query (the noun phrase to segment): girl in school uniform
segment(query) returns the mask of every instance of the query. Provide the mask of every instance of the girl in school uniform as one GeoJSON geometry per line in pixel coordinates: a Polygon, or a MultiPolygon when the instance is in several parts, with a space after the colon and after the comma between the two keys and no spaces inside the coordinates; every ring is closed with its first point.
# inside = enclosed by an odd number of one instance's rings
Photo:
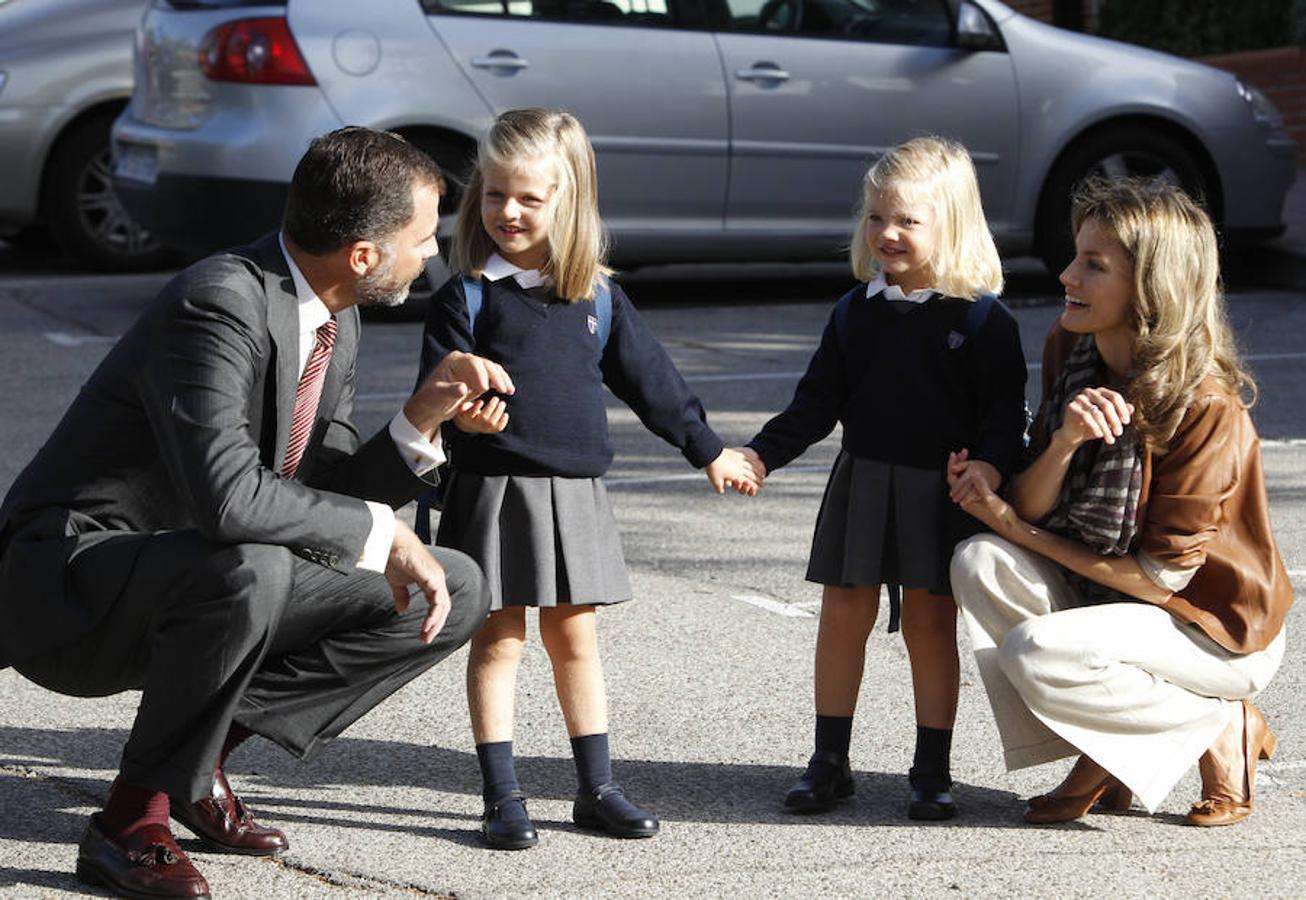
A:
{"type": "Polygon", "coordinates": [[[532,847],[538,839],[514,770],[512,746],[516,675],[525,640],[526,607],[538,607],[541,638],[552,663],[556,692],[571,740],[580,785],[572,811],[575,824],[625,838],[651,837],[660,829],[657,819],[628,800],[611,774],[605,689],[596,636],[596,608],[632,598],[616,525],[601,478],[613,459],[602,390],[606,386],[633,409],[648,428],[672,444],[722,492],[728,486],[752,495],[759,484],[744,456],[725,445],[707,424],[704,409],[604,265],[606,242],[597,204],[597,178],[592,148],[580,122],[565,112],[527,108],[501,114],[479,148],[477,163],[463,198],[450,256],[453,277],[435,296],[423,335],[422,376],[452,350],[473,351],[505,366],[517,387],[511,400],[489,395],[457,419],[449,437],[452,473],[435,541],[470,554],[483,568],[493,595],[491,616],[471,644],[467,675],[468,703],[483,781],[483,837],[495,849],[532,847]]]}
{"type": "Polygon", "coordinates": [[[860,283],[836,305],[816,351],[787,409],[769,421],[744,450],[760,479],[794,459],[842,423],[842,443],[819,511],[806,578],[824,586],[815,657],[815,751],[802,778],[786,795],[785,808],[798,812],[826,811],[854,792],[849,757],[851,728],[861,682],[867,639],[877,618],[881,585],[889,586],[894,599],[889,631],[897,630],[897,589],[902,588],[901,627],[910,658],[915,702],[916,741],[907,814],[915,820],[954,817],[949,758],[959,687],[955,605],[950,595],[948,566],[954,544],[979,526],[949,501],[947,473],[952,452],[957,473],[974,470],[996,491],[1023,451],[1025,366],[1015,320],[992,296],[1002,285],[999,257],[983,214],[974,167],[964,147],[949,140],[916,138],[887,152],[867,172],[850,262],[860,283]]]}

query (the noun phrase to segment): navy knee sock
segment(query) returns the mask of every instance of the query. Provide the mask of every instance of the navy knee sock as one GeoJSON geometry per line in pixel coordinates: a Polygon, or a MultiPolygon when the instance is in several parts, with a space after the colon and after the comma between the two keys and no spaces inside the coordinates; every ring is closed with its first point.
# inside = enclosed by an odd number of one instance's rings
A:
{"type": "Polygon", "coordinates": [[[847,758],[849,753],[852,725],[852,716],[829,716],[817,715],[815,730],[815,750],[819,753],[825,752],[837,754],[842,758],[847,758]]]}
{"type": "Polygon", "coordinates": [[[914,757],[912,766],[909,772],[909,781],[915,787],[947,787],[951,786],[950,767],[950,747],[953,733],[951,729],[938,729],[918,725],[914,757]]]}
{"type": "Polygon", "coordinates": [[[577,772],[580,791],[584,793],[591,793],[599,787],[613,781],[608,738],[607,732],[571,738],[571,744],[577,772]]]}
{"type": "Polygon", "coordinates": [[[486,803],[493,803],[514,790],[520,789],[514,766],[512,740],[479,744],[475,745],[483,783],[483,797],[486,803]]]}

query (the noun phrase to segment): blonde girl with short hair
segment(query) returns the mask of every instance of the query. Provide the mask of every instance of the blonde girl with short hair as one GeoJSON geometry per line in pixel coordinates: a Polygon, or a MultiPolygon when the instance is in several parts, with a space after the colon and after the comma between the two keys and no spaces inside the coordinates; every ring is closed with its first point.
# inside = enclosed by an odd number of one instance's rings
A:
{"type": "Polygon", "coordinates": [[[468,705],[483,779],[483,837],[495,849],[521,849],[538,842],[512,762],[515,679],[525,639],[526,607],[539,607],[539,627],[576,760],[579,788],[572,812],[576,824],[626,838],[652,837],[659,829],[658,819],[629,802],[611,773],[605,688],[596,635],[596,608],[632,597],[617,529],[601,478],[613,459],[605,409],[604,385],[632,408],[644,423],[705,472],[715,490],[755,494],[758,482],[742,454],[726,448],[708,424],[701,404],[617,284],[609,281],[593,151],[581,124],[568,112],[526,108],[503,113],[483,141],[460,210],[450,260],[455,275],[433,299],[423,337],[422,376],[453,350],[471,351],[494,360],[510,372],[517,390],[511,398],[487,396],[455,421],[449,440],[452,469],[436,543],[458,548],[480,562],[492,593],[492,613],[471,644],[467,674],[468,705]]]}
{"type": "Polygon", "coordinates": [[[842,442],[818,516],[806,578],[824,585],[815,656],[816,747],[804,775],[785,797],[785,807],[796,812],[826,811],[855,791],[848,752],[868,637],[878,616],[881,585],[902,590],[901,626],[911,662],[917,728],[907,813],[913,819],[945,819],[955,815],[949,758],[959,687],[955,605],[950,595],[948,564],[954,544],[979,526],[950,502],[947,475],[969,473],[997,490],[1022,454],[1025,370],[1015,319],[992,296],[1003,286],[999,258],[985,220],[973,164],[962,145],[940,137],[921,137],[889,150],[866,173],[850,262],[861,283],[837,303],[792,402],[744,448],[760,478],[791,461],[842,422],[842,442]]]}

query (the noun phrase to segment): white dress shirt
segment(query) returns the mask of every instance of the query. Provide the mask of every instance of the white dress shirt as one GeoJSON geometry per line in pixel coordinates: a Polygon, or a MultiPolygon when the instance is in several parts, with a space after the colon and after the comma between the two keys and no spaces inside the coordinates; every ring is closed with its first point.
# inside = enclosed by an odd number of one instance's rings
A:
{"type": "MultiPolygon", "coordinates": [[[[284,236],[279,235],[279,242],[290,271],[299,303],[298,312],[299,343],[298,372],[302,374],[316,341],[316,330],[330,319],[330,311],[313,290],[285,246],[284,236]]],[[[406,417],[401,409],[391,420],[388,429],[391,437],[405,462],[416,475],[424,475],[445,461],[445,455],[440,444],[428,440],[406,417]]],[[[394,512],[388,505],[372,501],[364,501],[370,511],[373,523],[357,566],[370,571],[384,572],[396,527],[394,512]]]]}
{"type": "Polygon", "coordinates": [[[913,291],[906,295],[898,285],[888,284],[882,272],[869,282],[865,297],[870,298],[883,291],[887,300],[904,301],[914,303],[923,303],[939,292],[932,288],[926,288],[913,291]]]}

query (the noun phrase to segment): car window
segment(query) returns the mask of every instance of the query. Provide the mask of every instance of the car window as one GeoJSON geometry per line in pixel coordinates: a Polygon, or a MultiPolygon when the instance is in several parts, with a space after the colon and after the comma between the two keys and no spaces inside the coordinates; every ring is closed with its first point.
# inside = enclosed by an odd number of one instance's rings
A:
{"type": "Polygon", "coordinates": [[[809,37],[828,37],[925,46],[948,46],[951,41],[951,24],[945,0],[727,0],[733,30],[737,31],[809,37]]]}
{"type": "Polygon", "coordinates": [[[650,26],[673,25],[673,17],[666,0],[422,0],[426,13],[447,13],[520,18],[541,20],[650,26]]]}

